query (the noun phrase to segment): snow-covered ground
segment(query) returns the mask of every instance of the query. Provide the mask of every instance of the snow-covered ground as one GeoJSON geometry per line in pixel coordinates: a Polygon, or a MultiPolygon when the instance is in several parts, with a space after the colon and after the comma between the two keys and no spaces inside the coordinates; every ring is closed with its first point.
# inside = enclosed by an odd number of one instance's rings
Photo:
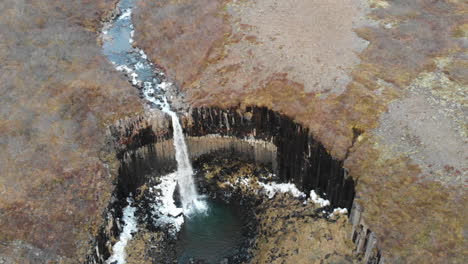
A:
{"type": "Polygon", "coordinates": [[[112,246],[112,255],[106,260],[106,264],[122,264],[126,263],[125,261],[126,255],[125,248],[129,240],[131,240],[134,233],[138,231],[137,226],[137,221],[135,215],[136,208],[131,206],[133,201],[131,198],[127,198],[128,205],[123,209],[123,220],[124,224],[123,229],[119,237],[119,241],[112,246]]]}

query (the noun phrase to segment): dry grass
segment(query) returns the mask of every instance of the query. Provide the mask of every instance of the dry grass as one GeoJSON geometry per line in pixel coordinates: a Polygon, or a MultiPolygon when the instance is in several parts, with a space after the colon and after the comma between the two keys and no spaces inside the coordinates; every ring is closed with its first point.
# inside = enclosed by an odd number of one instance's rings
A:
{"type": "MultiPolygon", "coordinates": [[[[103,209],[108,203],[112,177],[98,158],[98,154],[104,150],[106,126],[125,115],[140,111],[140,105],[133,89],[128,85],[102,56],[96,42],[96,31],[100,26],[99,20],[113,9],[114,1],[54,1],[42,0],[34,1],[6,0],[0,2],[0,59],[2,63],[0,71],[0,189],[2,193],[0,200],[0,223],[0,241],[6,246],[12,240],[21,240],[40,249],[46,249],[54,254],[68,257],[80,262],[88,248],[87,243],[95,233],[103,209]]],[[[28,260],[17,256],[21,264],[28,260]]],[[[5,257],[15,253],[5,252],[5,257]]]]}

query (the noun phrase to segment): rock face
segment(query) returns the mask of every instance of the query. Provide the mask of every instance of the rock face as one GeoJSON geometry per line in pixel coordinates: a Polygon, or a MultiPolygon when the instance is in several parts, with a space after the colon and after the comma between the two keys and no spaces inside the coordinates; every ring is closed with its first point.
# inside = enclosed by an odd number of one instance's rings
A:
{"type": "Polygon", "coordinates": [[[354,251],[354,245],[349,237],[350,229],[349,223],[345,216],[341,216],[337,219],[329,220],[325,218],[313,217],[316,213],[313,203],[305,206],[299,201],[282,194],[278,195],[258,207],[256,216],[259,222],[261,232],[255,241],[255,245],[254,256],[250,263],[255,263],[257,264],[266,263],[344,263],[349,264],[354,263],[360,263],[354,251]],[[288,211],[283,209],[288,207],[288,211]]]}
{"type": "MultiPolygon", "coordinates": [[[[347,176],[341,161],[335,159],[327,153],[324,147],[311,136],[308,130],[286,117],[265,108],[252,107],[246,109],[243,113],[234,108],[224,110],[216,108],[199,108],[191,109],[190,114],[183,119],[183,125],[188,139],[187,143],[192,160],[204,154],[220,151],[225,151],[246,157],[255,161],[260,164],[269,164],[282,182],[291,182],[307,193],[314,189],[321,194],[325,193],[333,206],[351,209],[354,197],[354,182],[352,178],[347,176]]],[[[128,142],[121,145],[123,151],[118,154],[121,165],[119,171],[119,187],[123,197],[145,183],[145,176],[156,170],[165,171],[175,168],[174,152],[172,140],[172,128],[164,115],[156,118],[162,126],[150,125],[152,120],[138,120],[133,126],[129,126],[127,121],[125,127],[136,132],[113,133],[117,142],[128,142]]]]}
{"type": "Polygon", "coordinates": [[[203,178],[202,182],[208,183],[209,194],[215,192],[216,196],[231,203],[240,202],[246,209],[250,220],[247,225],[254,232],[247,232],[253,234],[245,252],[246,261],[241,262],[231,261],[227,263],[349,263],[359,263],[358,256],[353,250],[354,246],[350,237],[351,225],[347,220],[346,216],[337,214],[332,216],[327,213],[323,214],[319,204],[309,201],[305,201],[304,197],[295,197],[289,193],[278,192],[271,196],[267,195],[259,182],[278,180],[265,166],[249,162],[242,158],[234,157],[227,152],[223,154],[218,152],[206,155],[195,161],[194,166],[200,169],[197,173],[203,178]]]}
{"type": "Polygon", "coordinates": [[[114,7],[116,1],[25,1],[7,0],[0,3],[0,56],[2,63],[0,74],[0,257],[1,263],[44,263],[48,261],[77,263],[83,261],[90,248],[89,241],[94,239],[102,222],[102,215],[109,202],[113,181],[117,174],[115,154],[106,144],[106,128],[124,116],[130,116],[142,111],[136,92],[113,68],[100,53],[100,49],[96,41],[101,19],[105,18],[114,7]]]}
{"type": "Polygon", "coordinates": [[[225,110],[204,108],[191,110],[192,115],[186,130],[189,135],[198,137],[213,134],[236,137],[242,139],[252,139],[270,142],[276,147],[275,168],[277,174],[282,182],[293,182],[306,193],[315,190],[321,194],[328,193],[327,197],[335,207],[351,208],[354,197],[354,182],[351,178],[347,178],[341,161],[332,158],[321,144],[314,139],[306,128],[286,117],[265,108],[249,107],[242,114],[235,108],[225,110]]]}
{"type": "Polygon", "coordinates": [[[137,45],[145,49],[154,62],[164,68],[186,94],[186,101],[193,106],[230,108],[234,106],[242,111],[248,106],[263,106],[292,118],[310,132],[334,158],[343,161],[350,174],[357,182],[357,200],[363,208],[358,220],[374,232],[386,263],[463,263],[467,244],[465,238],[466,194],[466,90],[466,59],[463,54],[466,49],[466,5],[459,1],[354,1],[308,1],[304,0],[290,1],[267,0],[257,1],[159,1],[141,0],[135,19],[137,45]]]}
{"type": "MultiPolygon", "coordinates": [[[[294,197],[287,193],[279,192],[271,196],[267,195],[259,182],[279,181],[278,177],[272,174],[270,164],[262,164],[257,160],[250,159],[247,154],[238,152],[233,148],[226,148],[204,154],[194,159],[195,176],[200,193],[209,197],[232,204],[242,204],[242,213],[247,220],[242,232],[245,237],[245,241],[239,245],[239,250],[236,254],[226,257],[227,263],[288,263],[292,262],[305,263],[358,263],[359,255],[353,251],[354,247],[351,238],[351,225],[347,220],[346,216],[337,214],[330,216],[330,212],[309,200],[305,201],[304,197],[294,197]]],[[[172,263],[177,260],[183,250],[164,228],[155,228],[150,225],[151,219],[139,223],[139,231],[129,243],[126,249],[128,263],[172,263]]],[[[146,199],[155,195],[147,191],[153,189],[151,180],[133,190],[137,205],[138,199],[146,199]]],[[[214,137],[198,137],[205,144],[209,144],[214,137]]],[[[142,204],[140,200],[139,210],[145,210],[151,208],[151,204],[142,204]]],[[[156,161],[140,156],[145,163],[150,164],[156,161]]],[[[191,145],[191,149],[199,149],[201,145],[191,145]]],[[[152,178],[156,183],[158,178],[152,178]]]]}
{"type": "MultiPolygon", "coordinates": [[[[222,153],[231,157],[241,157],[253,161],[261,167],[265,165],[271,168],[278,176],[277,180],[281,182],[294,182],[304,193],[309,193],[313,189],[330,201],[333,208],[340,207],[351,210],[354,196],[354,182],[351,177],[347,177],[341,161],[332,158],[321,144],[311,137],[307,130],[288,118],[265,108],[252,107],[242,111],[238,109],[200,108],[191,109],[182,120],[191,159],[196,160],[206,154],[215,155],[222,153]]],[[[176,169],[175,154],[172,139],[172,125],[167,115],[157,111],[152,111],[152,115],[125,119],[110,127],[111,149],[115,150],[120,163],[119,174],[113,196],[106,212],[105,222],[101,227],[93,245],[96,251],[88,255],[88,261],[101,263],[109,256],[111,244],[119,234],[119,227],[116,219],[121,216],[122,201],[131,193],[135,195],[144,190],[147,183],[176,169]]],[[[351,232],[347,231],[349,239],[351,242],[351,232]]],[[[376,244],[375,248],[375,255],[379,252],[376,244]]],[[[359,219],[355,222],[359,224],[359,219]]]]}
{"type": "MultiPolygon", "coordinates": [[[[341,161],[334,159],[326,152],[324,147],[311,136],[307,130],[287,117],[264,108],[252,107],[242,111],[238,109],[200,108],[191,109],[182,120],[187,139],[187,143],[191,159],[198,160],[202,157],[223,156],[226,164],[226,156],[232,158],[233,163],[228,166],[218,165],[234,172],[234,181],[241,176],[245,177],[251,174],[227,167],[234,165],[237,157],[253,161],[261,168],[266,165],[271,168],[278,176],[275,180],[282,182],[293,182],[303,193],[309,193],[312,189],[331,202],[332,207],[320,209],[320,211],[338,207],[351,209],[355,193],[353,178],[347,177],[341,161]]],[[[174,149],[172,139],[172,126],[169,117],[155,110],[152,116],[134,118],[120,122],[110,128],[113,140],[110,145],[114,145],[120,162],[119,175],[112,201],[106,212],[106,222],[102,225],[94,245],[98,254],[94,253],[88,256],[89,262],[101,263],[109,256],[111,244],[119,234],[116,217],[121,217],[122,202],[131,193],[135,195],[146,189],[146,185],[160,176],[175,170],[174,149]]],[[[228,195],[230,197],[237,194],[219,188],[211,192],[220,192],[218,196],[228,195]]],[[[370,256],[378,258],[379,249],[377,244],[369,249],[370,256]]],[[[352,234],[350,230],[339,232],[348,234],[347,240],[351,241],[352,234]]],[[[257,193],[251,192],[250,196],[258,195],[258,189],[257,193]]],[[[360,224],[360,218],[352,223],[360,224]]],[[[155,260],[161,261],[156,255],[155,260]]],[[[368,241],[365,237],[362,241],[368,241]]]]}

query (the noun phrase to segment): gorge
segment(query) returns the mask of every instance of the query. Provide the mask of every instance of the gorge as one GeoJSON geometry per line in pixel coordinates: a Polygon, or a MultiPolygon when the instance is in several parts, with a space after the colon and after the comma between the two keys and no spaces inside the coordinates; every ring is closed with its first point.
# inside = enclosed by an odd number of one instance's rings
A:
{"type": "Polygon", "coordinates": [[[156,0],[5,0],[0,2],[0,163],[0,263],[301,263],[466,263],[467,182],[467,48],[466,5],[463,1],[310,0],[156,0]]]}
{"type": "MultiPolygon", "coordinates": [[[[156,131],[151,127],[144,131],[145,142],[122,154],[126,158],[121,158],[121,170],[118,182],[117,190],[125,190],[115,195],[117,200],[111,208],[113,216],[107,219],[108,223],[116,225],[113,230],[120,230],[119,226],[135,225],[141,220],[134,215],[122,214],[121,199],[127,199],[127,206],[123,211],[130,210],[130,201],[132,194],[144,195],[138,189],[159,177],[163,180],[149,189],[160,188],[162,193],[160,197],[138,209],[145,211],[144,207],[154,207],[154,211],[142,219],[154,218],[153,225],[156,229],[166,226],[166,231],[176,238],[180,230],[191,230],[196,221],[198,226],[203,226],[202,220],[209,226],[202,229],[205,233],[210,234],[215,231],[210,229],[211,217],[226,217],[228,221],[230,213],[226,211],[219,216],[215,215],[224,206],[211,202],[212,208],[207,207],[207,201],[199,197],[192,177],[193,171],[189,158],[196,158],[205,154],[228,151],[232,155],[242,155],[260,164],[268,164],[281,182],[292,182],[306,193],[314,193],[313,203],[317,200],[314,190],[324,195],[328,193],[327,197],[335,207],[342,207],[351,210],[354,193],[354,184],[352,179],[346,176],[340,162],[333,159],[320,144],[313,139],[309,132],[291,120],[267,109],[254,107],[245,109],[246,114],[251,114],[250,118],[239,114],[239,109],[191,109],[190,122],[194,125],[184,128],[189,139],[190,155],[185,142],[183,131],[176,113],[172,111],[165,94],[174,89],[171,83],[165,80],[165,74],[159,70],[148,60],[144,51],[132,46],[133,28],[131,17],[134,1],[122,0],[118,3],[115,17],[103,28],[103,52],[117,69],[126,75],[134,87],[139,89],[142,96],[148,103],[148,112],[162,111],[158,118],[168,119],[163,113],[168,114],[171,120],[163,130],[167,131],[164,141],[154,135],[164,133],[156,131]],[[174,160],[174,151],[176,163],[175,171],[165,176],[154,175],[153,166],[159,170],[170,170],[167,160],[174,160]],[[172,151],[167,149],[168,145],[158,148],[165,141],[173,141],[172,151]],[[180,201],[179,207],[173,199],[175,191],[180,201]],[[117,224],[120,220],[113,217],[123,215],[123,225],[117,224]],[[132,155],[131,161],[127,160],[126,155],[132,155]]],[[[213,239],[212,246],[226,239],[226,252],[245,251],[249,248],[239,249],[241,244],[239,234],[247,231],[238,228],[237,232],[208,236],[205,245],[201,244],[199,250],[205,248],[213,239]],[[233,246],[229,244],[231,240],[235,242],[233,246]]],[[[179,263],[188,263],[194,255],[209,263],[216,263],[229,256],[231,263],[239,263],[248,260],[249,256],[221,255],[217,258],[212,255],[219,251],[216,247],[208,250],[208,255],[201,255],[196,251],[189,253],[180,253],[179,263]]],[[[137,231],[136,226],[131,231],[121,230],[120,239],[112,247],[112,254],[105,263],[125,263],[125,246],[137,231]]],[[[101,263],[109,256],[110,242],[113,238],[110,230],[105,230],[98,238],[97,251],[89,261],[101,263]]],[[[269,193],[270,200],[278,190],[295,193],[300,192],[292,185],[285,188],[265,187],[269,193]]],[[[203,242],[191,239],[192,234],[180,234],[192,242],[184,247],[191,248],[203,242]]],[[[328,201],[321,206],[324,215],[332,213],[333,209],[328,201]]],[[[229,230],[229,226],[221,220],[220,229],[229,230]]],[[[222,201],[233,195],[227,192],[222,201]]],[[[243,208],[244,214],[252,209],[243,208]]],[[[118,143],[123,141],[119,138],[114,138],[118,143]]],[[[247,202],[241,199],[241,204],[247,202]]],[[[172,97],[179,95],[173,93],[172,97]]],[[[371,247],[369,252],[375,249],[371,247]]]]}

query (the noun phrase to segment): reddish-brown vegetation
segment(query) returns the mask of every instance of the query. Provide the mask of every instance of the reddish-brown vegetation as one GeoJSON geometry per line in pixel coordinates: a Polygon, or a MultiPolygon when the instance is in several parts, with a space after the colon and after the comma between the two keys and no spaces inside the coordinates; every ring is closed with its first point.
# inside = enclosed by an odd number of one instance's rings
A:
{"type": "MultiPolygon", "coordinates": [[[[376,24],[355,29],[358,35],[369,41],[369,46],[359,54],[360,63],[355,65],[350,72],[352,79],[343,92],[330,92],[337,87],[320,88],[322,80],[303,82],[299,74],[304,69],[316,70],[315,65],[330,65],[321,56],[302,65],[288,62],[288,58],[297,54],[296,43],[276,44],[282,36],[303,41],[310,27],[320,27],[321,19],[304,27],[296,27],[294,15],[277,11],[281,1],[226,1],[212,0],[204,3],[212,7],[209,17],[217,17],[216,23],[201,19],[203,12],[199,12],[198,1],[164,1],[157,5],[148,0],[143,0],[136,17],[136,38],[140,46],[147,48],[152,59],[168,69],[170,74],[187,94],[187,100],[191,105],[228,107],[254,105],[265,106],[292,117],[309,128],[336,158],[348,158],[345,165],[358,181],[358,199],[364,206],[364,218],[379,237],[385,257],[398,263],[463,263],[467,248],[464,234],[466,226],[466,180],[459,180],[459,187],[439,183],[458,174],[445,171],[441,174],[420,172],[432,164],[425,162],[414,162],[414,153],[428,151],[418,145],[420,134],[413,135],[416,145],[412,152],[399,152],[384,146],[382,138],[391,136],[372,131],[380,127],[382,114],[386,112],[390,103],[412,92],[427,102],[446,100],[435,109],[442,111],[453,103],[466,102],[459,90],[466,89],[466,60],[462,59],[466,46],[466,4],[459,1],[432,1],[428,0],[406,1],[370,1],[372,9],[369,14],[376,24]],[[443,74],[452,82],[452,86],[429,85],[420,80],[421,74],[443,74]],[[163,34],[169,27],[158,25],[159,21],[166,21],[175,28],[184,27],[169,39],[163,34]],[[428,98],[420,92],[414,92],[410,86],[415,81],[430,88],[428,98]],[[282,21],[277,26],[285,25],[286,31],[267,27],[276,21],[282,21]],[[353,129],[364,132],[351,150],[355,136],[353,129]],[[267,17],[276,12],[276,16],[267,21],[255,20],[255,16],[267,17]],[[211,30],[208,39],[204,29],[212,27],[218,30],[211,30]],[[194,11],[188,14],[180,11],[185,7],[194,11]],[[188,77],[177,73],[185,71],[193,73],[188,77]],[[173,11],[170,18],[165,17],[167,9],[173,11]],[[178,43],[172,49],[165,49],[173,43],[178,43]],[[185,30],[192,20],[198,21],[185,30]],[[245,24],[250,19],[258,24],[245,24]],[[252,12],[257,3],[261,8],[252,12]]],[[[338,52],[333,48],[339,44],[326,27],[316,38],[316,43],[329,38],[328,46],[318,47],[324,55],[338,52]]],[[[400,115],[390,126],[413,121],[400,115]]],[[[463,123],[461,134],[467,133],[463,117],[454,117],[455,122],[463,123]]],[[[457,169],[466,175],[466,164],[457,164],[457,169]]],[[[439,142],[429,142],[436,152],[439,142]]],[[[403,145],[398,139],[391,143],[399,147],[403,145]]],[[[455,107],[448,110],[457,113],[464,113],[455,107]]],[[[432,133],[438,133],[437,128],[428,126],[432,133]]],[[[464,139],[450,139],[463,144],[464,139]]],[[[343,12],[337,4],[336,14],[343,12]]],[[[341,16],[335,22],[343,21],[346,16],[341,16]]],[[[306,5],[311,2],[295,1],[306,5]]]]}
{"type": "Polygon", "coordinates": [[[135,92],[100,54],[96,31],[100,26],[99,22],[114,6],[115,0],[85,1],[7,0],[0,2],[0,59],[2,63],[0,70],[0,254],[19,263],[29,263],[31,253],[17,251],[16,241],[44,251],[46,259],[68,258],[74,262],[82,261],[89,247],[88,242],[96,233],[103,210],[107,205],[111,188],[111,181],[116,172],[105,168],[100,158],[106,151],[104,139],[107,126],[124,115],[141,111],[135,92]]]}

